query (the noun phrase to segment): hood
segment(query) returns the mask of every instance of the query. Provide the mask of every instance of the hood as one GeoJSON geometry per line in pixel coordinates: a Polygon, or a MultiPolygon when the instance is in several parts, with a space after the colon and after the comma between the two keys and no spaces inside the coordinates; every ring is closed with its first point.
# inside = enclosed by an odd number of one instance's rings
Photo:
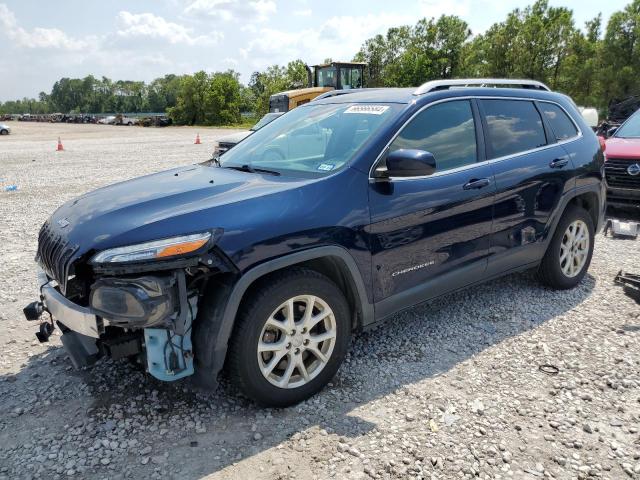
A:
{"type": "Polygon", "coordinates": [[[216,141],[220,144],[221,143],[237,144],[242,140],[249,136],[254,132],[250,130],[238,132],[221,137],[216,141]]]}
{"type": "Polygon", "coordinates": [[[296,188],[310,180],[295,179],[256,174],[222,168],[195,165],[170,170],[130,180],[93,191],[66,203],[51,216],[49,224],[56,233],[65,237],[69,243],[78,246],[76,258],[90,251],[137,243],[145,241],[225,227],[231,221],[228,217],[233,209],[220,208],[296,188]]]}
{"type": "Polygon", "coordinates": [[[605,153],[608,158],[640,159],[640,138],[626,138],[612,137],[606,140],[606,148],[605,153]]]}

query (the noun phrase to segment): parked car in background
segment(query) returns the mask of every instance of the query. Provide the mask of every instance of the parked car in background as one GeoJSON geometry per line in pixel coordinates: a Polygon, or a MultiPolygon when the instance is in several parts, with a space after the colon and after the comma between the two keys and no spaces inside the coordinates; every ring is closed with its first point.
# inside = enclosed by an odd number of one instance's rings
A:
{"type": "Polygon", "coordinates": [[[613,207],[629,209],[640,209],[640,109],[619,127],[609,130],[609,137],[606,141],[605,158],[605,168],[607,188],[607,204],[613,207]]]}
{"type": "Polygon", "coordinates": [[[0,123],[0,135],[7,135],[11,132],[11,128],[8,125],[0,123]]]}
{"type": "Polygon", "coordinates": [[[252,128],[246,131],[239,132],[219,138],[214,147],[214,150],[212,158],[216,158],[218,157],[236,145],[241,141],[261,128],[270,123],[277,118],[284,114],[284,112],[274,112],[265,114],[252,128]]]}
{"type": "Polygon", "coordinates": [[[134,117],[130,117],[123,115],[116,115],[114,124],[119,125],[131,126],[134,125],[138,124],[139,120],[138,118],[134,117]]]}
{"type": "Polygon", "coordinates": [[[116,116],[108,116],[103,118],[102,118],[97,121],[98,124],[115,124],[116,118],[116,116]]]}
{"type": "MultiPolygon", "coordinates": [[[[222,366],[242,392],[262,404],[281,408],[308,398],[331,381],[347,354],[352,331],[372,328],[400,311],[436,297],[513,272],[535,269],[542,283],[557,290],[577,287],[589,268],[596,237],[604,218],[603,156],[598,140],[569,98],[531,80],[481,79],[432,81],[417,88],[359,91],[302,105],[255,132],[209,165],[184,166],[105,187],[64,203],[43,225],[38,235],[39,299],[25,308],[25,316],[32,321],[48,310],[62,332],[61,340],[75,366],[86,366],[104,355],[135,360],[157,379],[169,382],[194,375],[199,383],[213,388],[222,366]]],[[[52,323],[44,322],[38,335],[43,341],[52,333],[52,323]]]]}

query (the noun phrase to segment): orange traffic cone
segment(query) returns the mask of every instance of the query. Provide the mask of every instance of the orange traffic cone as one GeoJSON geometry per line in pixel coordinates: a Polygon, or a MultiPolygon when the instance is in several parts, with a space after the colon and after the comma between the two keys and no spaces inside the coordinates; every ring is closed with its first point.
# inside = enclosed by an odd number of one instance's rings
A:
{"type": "Polygon", "coordinates": [[[200,139],[199,134],[198,132],[194,143],[195,144],[201,144],[201,140],[200,139]]]}
{"type": "Polygon", "coordinates": [[[63,145],[61,141],[60,137],[58,137],[57,149],[55,150],[59,151],[63,151],[64,150],[63,145]]]}

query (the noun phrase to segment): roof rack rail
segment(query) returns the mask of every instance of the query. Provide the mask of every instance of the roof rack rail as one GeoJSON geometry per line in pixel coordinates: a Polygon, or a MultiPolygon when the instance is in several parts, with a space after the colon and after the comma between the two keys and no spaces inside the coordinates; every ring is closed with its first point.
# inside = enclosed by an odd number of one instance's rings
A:
{"type": "Polygon", "coordinates": [[[415,90],[414,95],[420,95],[439,90],[445,90],[453,88],[478,87],[489,87],[498,88],[500,87],[513,88],[517,87],[527,89],[550,91],[549,87],[543,83],[535,80],[521,79],[477,78],[479,79],[459,79],[437,80],[427,82],[423,84],[415,90]]]}

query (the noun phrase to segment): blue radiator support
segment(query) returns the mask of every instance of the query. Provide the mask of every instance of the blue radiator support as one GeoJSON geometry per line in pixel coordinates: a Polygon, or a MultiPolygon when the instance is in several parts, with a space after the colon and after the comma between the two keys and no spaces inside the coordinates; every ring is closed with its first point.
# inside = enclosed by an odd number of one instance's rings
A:
{"type": "Polygon", "coordinates": [[[185,321],[185,335],[178,335],[168,329],[162,328],[148,328],[144,329],[145,344],[148,370],[151,375],[162,381],[174,381],[194,374],[193,355],[193,349],[191,339],[191,326],[197,310],[197,295],[188,300],[190,308],[185,321]]]}

